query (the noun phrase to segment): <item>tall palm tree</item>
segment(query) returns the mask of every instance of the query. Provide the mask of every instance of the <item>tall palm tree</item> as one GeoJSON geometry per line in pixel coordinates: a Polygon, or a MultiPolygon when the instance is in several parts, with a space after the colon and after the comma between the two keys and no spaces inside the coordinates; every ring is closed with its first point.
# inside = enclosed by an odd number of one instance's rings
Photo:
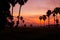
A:
{"type": "Polygon", "coordinates": [[[54,26],[55,24],[55,15],[56,17],[55,13],[53,13],[54,21],[54,26]]]}
{"type": "MultiPolygon", "coordinates": [[[[13,8],[17,2],[17,0],[9,0],[9,2],[12,6],[12,19],[13,17],[13,8]]],[[[12,22],[13,24],[13,20],[11,20],[12,22]]],[[[12,24],[12,26],[13,26],[13,25],[12,24]]]]}
{"type": "Polygon", "coordinates": [[[17,2],[18,2],[20,6],[19,10],[18,21],[19,23],[19,18],[21,11],[22,4],[23,5],[29,0],[17,0],[17,2]]]}
{"type": "Polygon", "coordinates": [[[48,26],[49,24],[49,18],[51,14],[51,10],[48,10],[47,12],[48,22],[48,26]]]}
{"type": "Polygon", "coordinates": [[[44,27],[45,25],[46,15],[41,16],[43,17],[44,23],[44,27]]]}
{"type": "Polygon", "coordinates": [[[39,18],[40,19],[40,23],[41,23],[42,17],[41,15],[39,18]]]}
{"type": "Polygon", "coordinates": [[[12,6],[12,16],[13,14],[13,8],[17,2],[17,0],[10,0],[10,2],[12,6]]]}

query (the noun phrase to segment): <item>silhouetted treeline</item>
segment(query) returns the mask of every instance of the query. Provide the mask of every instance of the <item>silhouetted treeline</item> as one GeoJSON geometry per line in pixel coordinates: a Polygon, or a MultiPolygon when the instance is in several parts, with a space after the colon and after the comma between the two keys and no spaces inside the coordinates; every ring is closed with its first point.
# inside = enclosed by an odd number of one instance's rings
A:
{"type": "MultiPolygon", "coordinates": [[[[19,20],[22,20],[22,23],[23,21],[25,28],[26,26],[25,22],[24,24],[25,21],[21,15],[20,17],[21,11],[21,7],[29,0],[0,0],[0,29],[5,29],[3,28],[8,27],[12,28],[14,26],[13,15],[13,10],[16,4],[18,3],[20,5],[19,9],[19,13],[17,19],[18,19],[15,26],[17,28],[19,24],[19,20]],[[10,7],[12,6],[12,16],[10,12],[10,7]],[[11,4],[11,5],[10,6],[10,4],[11,4]],[[10,20],[10,21],[9,22],[9,20],[10,20]]],[[[58,27],[59,23],[59,20],[57,18],[57,14],[60,14],[60,7],[56,7],[56,9],[55,7],[53,11],[49,10],[46,12],[46,15],[40,16],[39,19],[42,20],[43,18],[44,22],[44,26],[45,25],[45,21],[47,18],[45,17],[48,17],[48,26],[50,22],[49,19],[50,21],[50,15],[53,14],[54,20],[54,24],[55,22],[58,27]]],[[[34,25],[31,24],[30,26],[32,27],[34,25]]]]}
{"type": "MultiPolygon", "coordinates": [[[[45,21],[47,18],[45,17],[48,17],[48,26],[49,28],[50,23],[50,19],[51,13],[54,18],[54,25],[58,26],[59,24],[59,19],[57,17],[58,15],[56,14],[60,14],[60,7],[56,7],[56,9],[55,7],[53,11],[49,10],[46,12],[46,15],[40,16],[39,19],[42,20],[43,18],[44,22],[45,22],[45,21]],[[56,24],[55,25],[55,23],[56,23],[56,24]]],[[[44,23],[44,24],[45,24],[45,23],[44,23]]]]}

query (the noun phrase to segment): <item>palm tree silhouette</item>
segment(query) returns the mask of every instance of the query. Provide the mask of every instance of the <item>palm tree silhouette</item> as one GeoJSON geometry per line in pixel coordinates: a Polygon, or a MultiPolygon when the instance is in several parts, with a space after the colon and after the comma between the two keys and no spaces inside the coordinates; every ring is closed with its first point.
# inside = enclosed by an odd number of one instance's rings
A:
{"type": "Polygon", "coordinates": [[[19,18],[21,11],[22,4],[23,5],[29,0],[17,0],[17,2],[18,2],[20,6],[19,10],[18,21],[19,23],[19,18]]]}
{"type": "Polygon", "coordinates": [[[55,8],[54,9],[52,12],[54,17],[55,15],[57,20],[57,17],[58,12],[60,15],[60,7],[57,7],[55,8]]]}
{"type": "Polygon", "coordinates": [[[10,0],[10,2],[12,6],[12,16],[13,14],[13,8],[17,2],[17,0],[10,0]]]}
{"type": "Polygon", "coordinates": [[[22,20],[23,23],[26,21],[22,20]]]}
{"type": "Polygon", "coordinates": [[[43,15],[42,17],[44,21],[44,27],[45,25],[46,15],[43,15]]]}
{"type": "Polygon", "coordinates": [[[26,27],[26,24],[24,24],[24,27],[26,27]]]}
{"type": "Polygon", "coordinates": [[[40,23],[41,23],[42,17],[41,15],[39,18],[40,19],[40,23]]]}
{"type": "Polygon", "coordinates": [[[51,10],[48,10],[47,12],[48,22],[48,26],[49,24],[49,18],[51,14],[51,10]]]}
{"type": "MultiPolygon", "coordinates": [[[[13,7],[16,5],[17,1],[18,0],[9,0],[11,5],[12,5],[12,18],[13,16],[13,7]]],[[[12,23],[11,25],[13,26],[14,21],[12,20],[11,19],[12,23]]]]}
{"type": "Polygon", "coordinates": [[[31,27],[34,25],[30,24],[30,28],[31,27]]]}
{"type": "Polygon", "coordinates": [[[53,13],[54,21],[54,26],[55,24],[55,15],[56,17],[55,13],[53,13]]]}
{"type": "MultiPolygon", "coordinates": [[[[24,21],[22,15],[20,18],[19,16],[19,18],[23,23],[24,21]]],[[[19,23],[19,22],[18,20],[15,27],[17,28],[17,27],[19,23]]],[[[18,18],[18,16],[16,17],[18,18]]]]}
{"type": "Polygon", "coordinates": [[[23,17],[21,15],[20,20],[23,20],[23,17]]]}
{"type": "Polygon", "coordinates": [[[57,6],[53,11],[53,13],[57,14],[56,15],[56,19],[57,19],[57,15],[59,12],[59,8],[57,6]]]}

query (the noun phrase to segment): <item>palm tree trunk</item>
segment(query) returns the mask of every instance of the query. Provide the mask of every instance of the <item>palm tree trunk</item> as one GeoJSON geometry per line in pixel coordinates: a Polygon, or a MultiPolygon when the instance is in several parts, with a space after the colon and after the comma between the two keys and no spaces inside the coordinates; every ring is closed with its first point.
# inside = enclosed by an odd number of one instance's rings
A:
{"type": "Polygon", "coordinates": [[[19,10],[18,20],[18,24],[19,24],[19,20],[21,11],[21,4],[19,10]]]}

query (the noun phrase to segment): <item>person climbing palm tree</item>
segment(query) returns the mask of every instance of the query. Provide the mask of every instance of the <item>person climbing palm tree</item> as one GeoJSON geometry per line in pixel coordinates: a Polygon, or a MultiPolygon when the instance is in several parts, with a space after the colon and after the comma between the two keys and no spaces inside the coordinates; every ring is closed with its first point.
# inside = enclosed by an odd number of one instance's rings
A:
{"type": "Polygon", "coordinates": [[[18,19],[17,24],[18,22],[17,26],[19,23],[19,18],[21,11],[22,4],[23,5],[29,0],[17,0],[18,4],[20,5],[19,12],[18,19]]]}
{"type": "Polygon", "coordinates": [[[49,24],[49,18],[51,14],[51,10],[48,10],[47,12],[48,22],[48,26],[49,24]]]}

